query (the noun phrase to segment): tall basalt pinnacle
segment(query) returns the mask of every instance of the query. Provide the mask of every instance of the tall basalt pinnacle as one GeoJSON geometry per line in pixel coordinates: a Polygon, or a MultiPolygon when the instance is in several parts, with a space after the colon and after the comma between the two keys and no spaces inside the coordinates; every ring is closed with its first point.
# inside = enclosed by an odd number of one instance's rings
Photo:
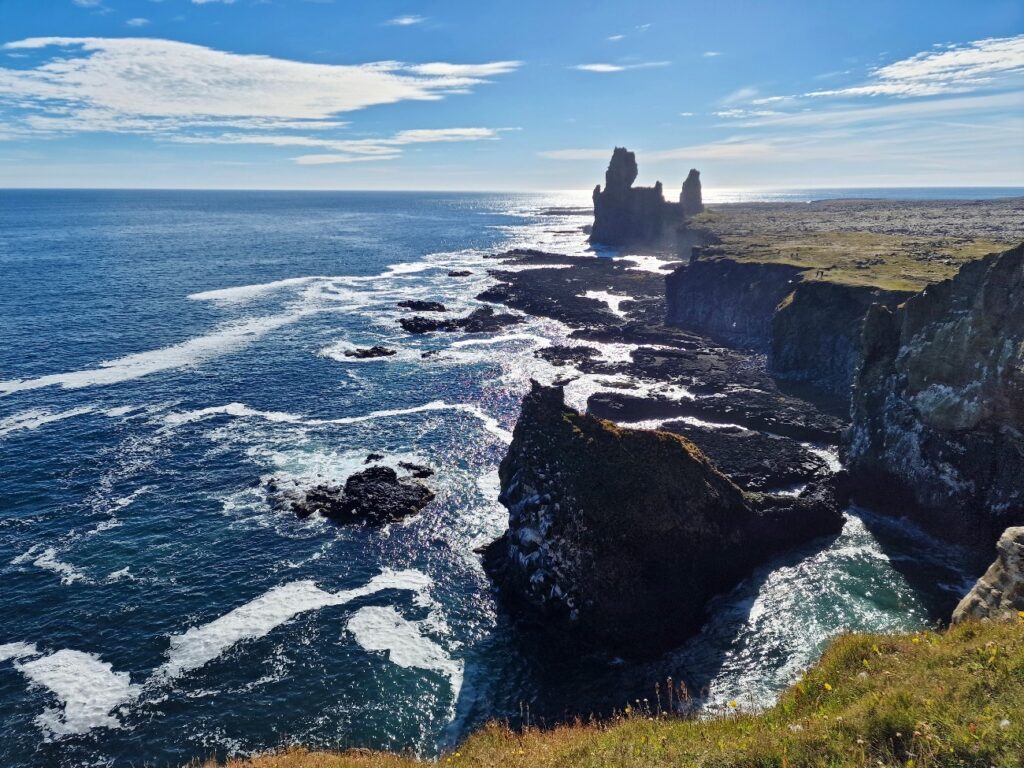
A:
{"type": "Polygon", "coordinates": [[[614,194],[627,193],[638,176],[638,167],[636,162],[635,153],[630,151],[623,147],[616,147],[614,151],[605,175],[605,189],[614,194]]]}
{"type": "Polygon", "coordinates": [[[700,176],[700,172],[696,169],[690,169],[689,173],[683,184],[680,199],[683,210],[684,217],[688,218],[703,212],[704,208],[702,200],[702,194],[700,176]]]}

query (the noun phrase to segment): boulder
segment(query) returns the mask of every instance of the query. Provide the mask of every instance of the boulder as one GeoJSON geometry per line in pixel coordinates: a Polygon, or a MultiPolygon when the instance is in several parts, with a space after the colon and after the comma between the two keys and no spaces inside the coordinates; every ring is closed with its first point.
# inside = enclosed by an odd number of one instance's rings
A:
{"type": "Polygon", "coordinates": [[[680,196],[680,203],[682,207],[684,217],[688,218],[703,212],[704,208],[702,200],[702,195],[700,177],[700,172],[696,169],[690,169],[689,173],[683,184],[680,196]]]}
{"type": "Polygon", "coordinates": [[[672,647],[700,628],[709,599],[731,588],[771,555],[842,529],[843,520],[827,490],[816,488],[797,498],[746,493],[718,471],[690,440],[667,432],[626,429],[566,407],[562,389],[535,384],[524,400],[509,451],[500,465],[501,501],[509,510],[508,530],[488,551],[484,563],[514,615],[556,635],[556,647],[572,652],[583,647],[641,657],[672,647]]]}
{"type": "Polygon", "coordinates": [[[451,270],[446,274],[450,277],[462,277],[469,276],[473,273],[469,270],[451,270]]]}
{"type": "Polygon", "coordinates": [[[357,348],[343,351],[344,356],[359,359],[368,359],[392,356],[396,354],[396,350],[379,345],[368,348],[357,348]]]}
{"type": "Polygon", "coordinates": [[[1024,614],[1024,581],[1024,527],[1011,527],[1004,532],[997,544],[997,558],[955,609],[952,618],[953,624],[973,619],[1015,619],[1024,614]]]}
{"type": "Polygon", "coordinates": [[[990,543],[1006,528],[1024,523],[1024,259],[1024,245],[967,263],[954,278],[930,286],[893,311],[875,304],[866,315],[862,345],[864,358],[855,378],[851,426],[845,438],[845,459],[865,501],[898,504],[901,515],[909,512],[931,529],[950,536],[970,536],[990,543]]]}
{"type": "Polygon", "coordinates": [[[445,305],[439,302],[422,300],[405,300],[398,302],[397,306],[415,311],[438,312],[443,312],[447,311],[445,305]]]}

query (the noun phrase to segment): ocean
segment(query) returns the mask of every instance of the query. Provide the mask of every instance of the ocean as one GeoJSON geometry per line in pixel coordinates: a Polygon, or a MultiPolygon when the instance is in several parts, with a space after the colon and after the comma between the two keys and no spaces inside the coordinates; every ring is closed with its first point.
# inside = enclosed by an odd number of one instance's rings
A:
{"type": "MultiPolygon", "coordinates": [[[[965,555],[903,523],[852,508],[842,535],[770,563],[718,602],[703,632],[661,660],[639,664],[593,658],[567,665],[524,642],[497,607],[476,552],[506,527],[496,474],[529,381],[565,374],[532,354],[549,343],[574,343],[562,323],[535,318],[499,334],[409,336],[397,324],[401,299],[440,299],[457,315],[480,305],[473,297],[489,284],[487,255],[517,246],[585,254],[586,193],[516,194],[0,190],[0,765],[9,766],[181,765],[191,759],[255,752],[294,742],[320,748],[376,747],[433,755],[488,719],[547,722],[578,711],[602,713],[653,694],[653,684],[668,674],[687,683],[710,711],[735,698],[744,707],[767,706],[841,630],[910,630],[947,615],[970,581],[965,555]],[[340,482],[363,466],[370,452],[431,466],[437,500],[416,517],[381,529],[345,527],[276,510],[265,492],[266,481],[340,482]],[[378,343],[399,349],[390,359],[353,360],[344,351],[378,343]]],[[[602,384],[584,375],[567,388],[567,399],[579,408],[602,384]]],[[[605,357],[629,355],[630,345],[606,344],[605,357]]]]}

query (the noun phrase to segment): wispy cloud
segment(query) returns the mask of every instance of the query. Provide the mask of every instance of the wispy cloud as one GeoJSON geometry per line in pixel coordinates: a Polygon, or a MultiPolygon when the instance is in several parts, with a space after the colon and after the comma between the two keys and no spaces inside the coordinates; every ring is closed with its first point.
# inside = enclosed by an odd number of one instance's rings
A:
{"type": "Polygon", "coordinates": [[[737,89],[723,97],[720,101],[723,105],[736,104],[734,103],[749,101],[760,94],[757,88],[750,86],[745,86],[737,89]]]}
{"type": "Polygon", "coordinates": [[[202,5],[214,3],[221,3],[229,5],[234,4],[237,0],[191,0],[192,4],[202,5]]]}
{"type": "Polygon", "coordinates": [[[813,91],[804,95],[813,97],[834,96],[880,96],[913,97],[967,92],[1017,81],[1024,70],[1024,35],[1006,38],[990,38],[959,45],[949,45],[937,50],[926,51],[872,70],[870,79],[865,83],[845,88],[813,91]]]}
{"type": "Polygon", "coordinates": [[[336,115],[390,102],[439,100],[452,93],[464,93],[490,81],[486,78],[515,71],[520,62],[406,64],[392,61],[353,65],[314,64],[254,55],[241,55],[169,40],[137,38],[48,38],[25,39],[4,45],[5,50],[49,52],[48,60],[31,69],[0,68],[0,118],[7,110],[46,118],[50,130],[88,131],[93,120],[98,130],[169,130],[176,123],[187,125],[216,120],[247,120],[299,122],[332,120],[336,115]]]}
{"type": "Polygon", "coordinates": [[[419,15],[404,15],[395,17],[385,22],[387,25],[394,26],[411,26],[420,24],[426,21],[426,17],[419,15]]]}
{"type": "Polygon", "coordinates": [[[606,37],[608,41],[617,42],[623,40],[626,36],[623,34],[617,34],[606,37]]]}
{"type": "Polygon", "coordinates": [[[101,5],[102,0],[72,0],[73,3],[78,6],[87,8],[96,7],[101,5]]]}
{"type": "Polygon", "coordinates": [[[717,51],[710,50],[705,52],[701,55],[706,58],[712,58],[722,56],[721,52],[717,51]]]}
{"type": "Polygon", "coordinates": [[[671,62],[667,61],[652,61],[639,63],[623,64],[601,63],[582,64],[572,67],[576,70],[597,73],[613,73],[631,70],[671,66],[671,62]]]}
{"type": "Polygon", "coordinates": [[[320,153],[300,155],[291,159],[301,165],[316,165],[391,160],[401,157],[403,146],[418,144],[462,142],[498,139],[500,133],[511,129],[473,128],[418,129],[404,130],[387,137],[358,139],[339,139],[289,134],[230,133],[202,136],[185,136],[174,139],[180,143],[201,144],[256,145],[328,150],[320,153]]]}
{"type": "Polygon", "coordinates": [[[146,26],[151,22],[148,19],[139,17],[128,19],[125,23],[126,25],[135,28],[140,28],[146,26]]]}

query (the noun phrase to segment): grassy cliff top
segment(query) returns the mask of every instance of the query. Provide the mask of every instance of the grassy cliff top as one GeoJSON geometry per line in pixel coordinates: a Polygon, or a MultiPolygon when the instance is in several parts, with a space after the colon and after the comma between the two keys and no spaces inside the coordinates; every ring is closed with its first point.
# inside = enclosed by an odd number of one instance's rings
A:
{"type": "MultiPolygon", "coordinates": [[[[895,635],[850,634],[834,640],[817,665],[783,695],[777,705],[760,714],[743,714],[742,704],[725,715],[699,720],[626,712],[613,721],[515,733],[497,724],[487,725],[438,761],[441,766],[572,768],[713,766],[717,768],[832,766],[925,768],[963,766],[1018,768],[1024,764],[1024,624],[1024,620],[1004,624],[966,623],[946,631],[895,635]]],[[[422,764],[411,758],[374,752],[316,753],[293,749],[279,754],[228,763],[233,768],[413,768],[422,764]]]]}
{"type": "Polygon", "coordinates": [[[721,240],[720,255],[740,261],[787,264],[805,269],[804,279],[822,279],[835,283],[914,291],[954,275],[965,262],[1002,250],[1024,240],[1024,201],[1019,198],[987,201],[942,201],[918,202],[867,200],[826,201],[815,203],[736,204],[716,206],[692,220],[721,240]],[[817,278],[817,270],[824,270],[824,276],[817,278]]]}

